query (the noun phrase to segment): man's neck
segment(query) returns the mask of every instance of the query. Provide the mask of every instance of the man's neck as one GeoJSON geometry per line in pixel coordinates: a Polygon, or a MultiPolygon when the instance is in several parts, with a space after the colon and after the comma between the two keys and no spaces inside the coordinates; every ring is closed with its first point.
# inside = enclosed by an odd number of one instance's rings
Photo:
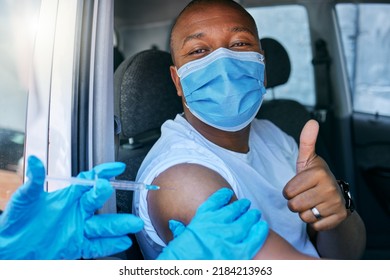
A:
{"type": "Polygon", "coordinates": [[[248,146],[249,139],[250,125],[239,131],[235,132],[228,132],[216,129],[202,122],[187,111],[184,115],[185,118],[200,134],[213,143],[221,147],[235,152],[242,153],[247,153],[249,150],[249,144],[248,146]]]}

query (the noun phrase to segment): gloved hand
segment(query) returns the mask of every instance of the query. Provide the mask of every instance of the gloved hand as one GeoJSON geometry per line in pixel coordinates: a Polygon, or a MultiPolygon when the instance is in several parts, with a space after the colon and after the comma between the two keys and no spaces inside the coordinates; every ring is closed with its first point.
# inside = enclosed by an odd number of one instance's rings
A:
{"type": "Polygon", "coordinates": [[[261,213],[257,210],[253,209],[248,211],[250,204],[249,200],[244,199],[238,200],[228,205],[233,194],[232,190],[226,188],[222,188],[212,195],[199,207],[191,222],[186,226],[179,222],[174,220],[170,220],[169,226],[174,236],[174,238],[163,250],[157,259],[162,260],[175,259],[179,260],[212,259],[241,259],[243,260],[252,259],[262,246],[267,238],[269,229],[268,224],[264,221],[260,221],[261,213]]]}
{"type": "MultiPolygon", "coordinates": [[[[94,187],[74,185],[51,193],[45,192],[43,188],[45,177],[45,170],[43,164],[38,158],[31,156],[28,160],[27,176],[29,180],[16,191],[9,202],[4,212],[0,217],[0,259],[66,259],[93,258],[111,255],[127,249],[131,245],[131,241],[127,234],[140,231],[143,227],[143,221],[130,214],[116,214],[94,215],[95,211],[103,206],[104,202],[109,198],[114,190],[107,180],[98,179],[94,187]]],[[[100,178],[108,179],[122,173],[125,167],[123,163],[106,163],[97,166],[91,171],[80,173],[79,177],[94,179],[96,175],[100,178]]]]}

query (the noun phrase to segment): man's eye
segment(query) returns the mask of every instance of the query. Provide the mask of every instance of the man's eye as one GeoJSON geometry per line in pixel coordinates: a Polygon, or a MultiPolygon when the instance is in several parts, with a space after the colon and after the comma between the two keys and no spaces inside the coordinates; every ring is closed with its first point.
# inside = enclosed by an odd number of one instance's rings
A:
{"type": "Polygon", "coordinates": [[[238,43],[234,43],[231,47],[240,47],[247,46],[250,44],[243,42],[236,42],[238,43]]]}
{"type": "Polygon", "coordinates": [[[203,54],[208,50],[204,49],[199,49],[189,52],[189,55],[196,55],[203,54]]]}

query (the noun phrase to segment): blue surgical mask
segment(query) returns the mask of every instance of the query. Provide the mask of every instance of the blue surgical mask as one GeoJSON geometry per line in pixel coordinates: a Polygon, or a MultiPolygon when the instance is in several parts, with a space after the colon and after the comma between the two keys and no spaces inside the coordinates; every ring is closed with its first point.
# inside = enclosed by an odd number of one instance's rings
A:
{"type": "Polygon", "coordinates": [[[239,131],[248,125],[255,117],[261,105],[264,95],[266,91],[264,85],[264,58],[260,53],[254,52],[241,52],[233,51],[223,48],[219,48],[205,57],[185,64],[177,70],[179,76],[187,107],[193,115],[203,122],[215,128],[225,131],[239,131]]]}

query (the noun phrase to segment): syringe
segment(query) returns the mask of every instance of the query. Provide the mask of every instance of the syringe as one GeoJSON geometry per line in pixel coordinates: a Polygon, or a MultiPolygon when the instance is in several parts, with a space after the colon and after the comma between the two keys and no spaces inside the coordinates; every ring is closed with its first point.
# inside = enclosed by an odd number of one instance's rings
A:
{"type": "MultiPolygon", "coordinates": [[[[138,190],[159,190],[160,188],[159,186],[146,184],[139,182],[130,181],[124,180],[109,180],[109,182],[113,187],[116,190],[129,190],[133,191],[138,190]]],[[[55,177],[47,176],[45,181],[51,181],[64,182],[70,184],[68,185],[76,184],[74,185],[94,186],[96,182],[96,180],[87,179],[75,177],[63,178],[59,178],[55,177]]]]}

